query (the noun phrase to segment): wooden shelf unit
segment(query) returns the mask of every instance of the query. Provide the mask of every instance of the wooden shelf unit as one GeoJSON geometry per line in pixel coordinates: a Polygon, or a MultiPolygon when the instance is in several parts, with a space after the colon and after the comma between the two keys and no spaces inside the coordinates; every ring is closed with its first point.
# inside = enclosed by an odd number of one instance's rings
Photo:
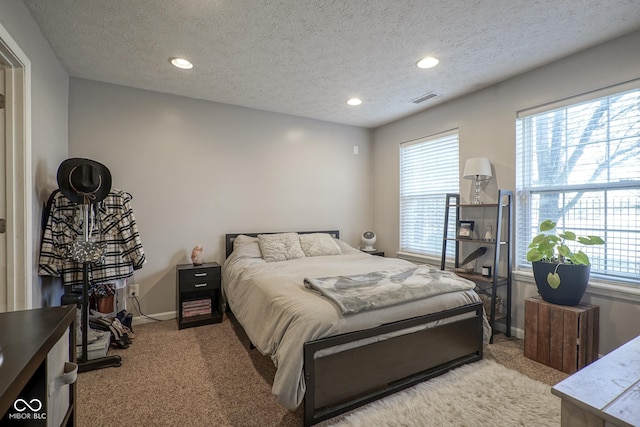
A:
{"type": "MultiPolygon", "coordinates": [[[[456,274],[476,283],[476,289],[480,294],[484,294],[492,298],[488,315],[492,330],[495,334],[495,321],[505,322],[505,335],[511,336],[512,284],[512,239],[513,195],[512,190],[498,190],[498,203],[486,204],[461,204],[459,194],[447,193],[446,198],[444,229],[441,262],[441,270],[446,268],[447,243],[455,243],[454,267],[459,269],[461,260],[461,245],[467,245],[475,247],[486,246],[488,250],[493,250],[491,266],[491,276],[487,277],[474,270],[472,273],[456,272],[456,274]],[[492,227],[493,240],[486,240],[473,237],[467,238],[457,236],[457,226],[464,212],[466,217],[481,214],[482,218],[488,218],[492,227]],[[497,313],[498,287],[506,287],[506,298],[503,302],[506,312],[501,314],[497,313]],[[450,236],[450,221],[455,221],[456,236],[450,236]],[[501,254],[504,254],[505,261],[501,262],[501,254]]],[[[494,338],[492,333],[491,343],[494,338]]],[[[482,234],[485,230],[479,230],[482,234]]]]}

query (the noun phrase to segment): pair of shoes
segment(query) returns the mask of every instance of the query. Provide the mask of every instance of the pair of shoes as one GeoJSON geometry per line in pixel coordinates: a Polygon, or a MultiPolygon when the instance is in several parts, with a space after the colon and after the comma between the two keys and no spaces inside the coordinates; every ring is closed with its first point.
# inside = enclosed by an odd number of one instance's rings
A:
{"type": "Polygon", "coordinates": [[[133,316],[132,313],[128,313],[126,310],[122,310],[116,314],[116,318],[125,326],[132,332],[133,332],[132,325],[132,320],[133,316]]]}
{"type": "Polygon", "coordinates": [[[112,335],[112,344],[115,344],[117,347],[125,349],[128,348],[131,343],[131,341],[127,335],[122,333],[120,329],[113,324],[109,327],[112,335]]]}
{"type": "Polygon", "coordinates": [[[132,321],[133,317],[132,313],[128,313],[126,316],[124,321],[122,321],[123,325],[124,325],[130,329],[133,333],[132,325],[132,321]]]}
{"type": "Polygon", "coordinates": [[[121,348],[128,348],[131,343],[131,339],[126,333],[121,323],[116,318],[112,319],[92,313],[89,317],[89,323],[92,328],[105,331],[109,331],[111,334],[113,344],[121,348]]]}
{"type": "Polygon", "coordinates": [[[113,326],[117,328],[119,332],[125,336],[130,340],[133,340],[135,337],[135,335],[132,330],[131,330],[126,326],[121,323],[117,318],[113,318],[112,321],[113,326]]]}
{"type": "Polygon", "coordinates": [[[125,336],[126,336],[131,340],[135,339],[135,333],[126,326],[122,325],[123,332],[125,336]]]}

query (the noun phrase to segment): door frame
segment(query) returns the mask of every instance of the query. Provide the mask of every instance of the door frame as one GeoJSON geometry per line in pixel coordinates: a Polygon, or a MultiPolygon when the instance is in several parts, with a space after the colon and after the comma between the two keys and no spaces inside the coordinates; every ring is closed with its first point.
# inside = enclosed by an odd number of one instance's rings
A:
{"type": "Polygon", "coordinates": [[[0,58],[5,65],[5,88],[6,106],[5,111],[6,121],[5,132],[6,142],[6,206],[7,222],[6,239],[7,243],[6,260],[7,265],[6,289],[0,289],[0,312],[21,310],[32,308],[33,257],[32,226],[33,219],[32,202],[33,195],[31,157],[31,61],[0,23],[0,58]]]}

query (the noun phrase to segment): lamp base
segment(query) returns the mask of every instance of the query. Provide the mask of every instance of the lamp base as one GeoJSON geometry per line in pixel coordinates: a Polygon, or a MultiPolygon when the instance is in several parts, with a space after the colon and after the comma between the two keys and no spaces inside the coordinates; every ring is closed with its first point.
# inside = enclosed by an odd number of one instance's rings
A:
{"type": "Polygon", "coordinates": [[[476,178],[475,183],[475,197],[471,204],[476,205],[484,204],[482,203],[479,196],[480,194],[480,185],[481,183],[477,176],[476,178]]]}

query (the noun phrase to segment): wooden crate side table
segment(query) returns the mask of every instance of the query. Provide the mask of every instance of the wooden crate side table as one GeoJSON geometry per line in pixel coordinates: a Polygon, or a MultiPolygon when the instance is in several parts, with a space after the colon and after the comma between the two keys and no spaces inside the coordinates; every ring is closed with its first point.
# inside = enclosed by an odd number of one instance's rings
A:
{"type": "Polygon", "coordinates": [[[537,297],[525,299],[525,339],[524,346],[525,356],[529,358],[566,373],[572,374],[598,359],[599,335],[599,307],[594,305],[582,304],[575,306],[565,306],[548,303],[537,297]]]}

